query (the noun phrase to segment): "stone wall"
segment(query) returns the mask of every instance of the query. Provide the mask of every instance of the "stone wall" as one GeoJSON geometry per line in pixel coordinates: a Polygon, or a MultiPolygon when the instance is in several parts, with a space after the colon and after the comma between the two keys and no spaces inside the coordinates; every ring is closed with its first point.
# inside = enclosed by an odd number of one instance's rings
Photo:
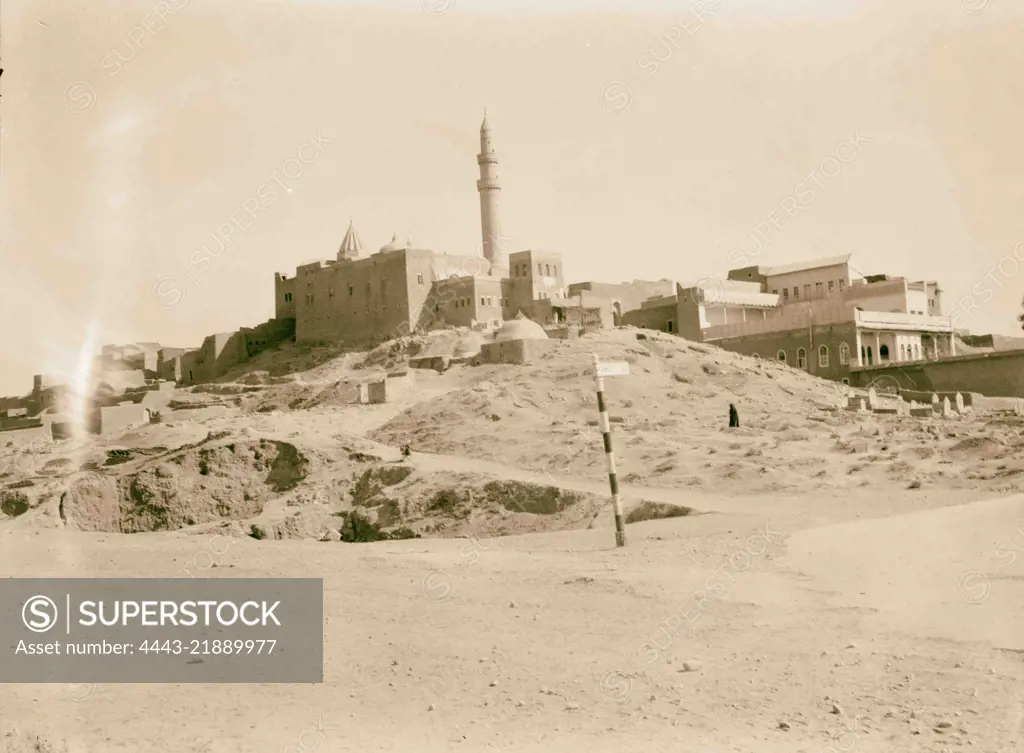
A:
{"type": "Polygon", "coordinates": [[[480,355],[474,358],[473,363],[525,365],[539,360],[555,346],[555,341],[548,340],[514,340],[485,343],[482,346],[480,355]]]}
{"type": "Polygon", "coordinates": [[[671,298],[661,305],[644,307],[625,312],[622,318],[622,325],[633,326],[666,332],[678,332],[678,303],[675,298],[671,298]]]}
{"type": "Polygon", "coordinates": [[[410,333],[426,309],[433,318],[433,303],[428,303],[434,281],[433,252],[421,249],[402,249],[375,254],[363,259],[330,263],[320,262],[299,267],[294,283],[295,337],[298,342],[342,342],[352,345],[369,344],[410,333]]]}
{"type": "Polygon", "coordinates": [[[922,362],[855,369],[851,374],[851,383],[855,386],[866,386],[881,378],[894,381],[903,389],[931,392],[973,392],[992,397],[1024,397],[1024,350],[1002,351],[944,358],[938,361],[922,362]]]}
{"type": "Polygon", "coordinates": [[[275,273],[275,319],[294,319],[296,315],[295,297],[296,283],[296,279],[288,277],[279,273],[275,273]]]}
{"type": "Polygon", "coordinates": [[[366,386],[366,399],[371,404],[382,404],[396,399],[406,394],[413,388],[415,383],[412,372],[401,372],[387,375],[383,380],[369,382],[366,386]]]}
{"type": "Polygon", "coordinates": [[[190,385],[212,381],[221,375],[228,369],[247,360],[245,345],[246,337],[240,332],[229,332],[207,336],[199,349],[186,353],[181,359],[181,382],[190,385]]]}
{"type": "Polygon", "coordinates": [[[582,295],[584,305],[599,308],[604,326],[611,326],[621,323],[621,317],[628,311],[640,309],[643,301],[653,297],[675,295],[677,286],[674,282],[667,280],[652,281],[635,280],[628,283],[613,284],[594,282],[586,282],[574,283],[568,286],[570,299],[582,295]]]}
{"type": "Polygon", "coordinates": [[[253,328],[241,328],[240,333],[244,339],[245,356],[251,358],[266,350],[277,346],[284,342],[293,340],[295,336],[295,318],[275,318],[253,328]]]}
{"type": "Polygon", "coordinates": [[[125,431],[148,424],[150,419],[150,411],[142,404],[127,404],[100,408],[100,433],[106,435],[125,431]]]}
{"type": "Polygon", "coordinates": [[[45,442],[51,442],[53,438],[50,422],[41,422],[37,421],[32,425],[27,425],[15,428],[0,429],[0,445],[12,445],[16,447],[23,447],[34,442],[41,444],[45,442]]]}
{"type": "Polygon", "coordinates": [[[840,381],[844,378],[850,378],[851,367],[855,367],[856,325],[850,322],[817,326],[781,332],[770,332],[735,338],[715,340],[710,343],[726,350],[747,355],[756,355],[767,360],[778,360],[779,351],[785,352],[787,365],[798,367],[798,351],[803,348],[806,358],[806,371],[819,377],[840,381]],[[827,348],[827,366],[819,366],[819,349],[823,344],[827,348]],[[841,364],[840,353],[843,342],[847,344],[849,351],[848,364],[841,364]]]}

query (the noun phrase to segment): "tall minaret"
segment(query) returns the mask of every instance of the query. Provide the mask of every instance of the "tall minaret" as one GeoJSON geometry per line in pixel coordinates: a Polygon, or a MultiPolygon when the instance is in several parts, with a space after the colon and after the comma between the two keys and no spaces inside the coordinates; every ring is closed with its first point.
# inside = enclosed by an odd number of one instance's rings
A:
{"type": "Polygon", "coordinates": [[[498,171],[498,159],[492,145],[491,135],[485,110],[480,132],[481,151],[477,158],[480,169],[480,178],[477,183],[480,196],[483,256],[489,261],[491,273],[504,266],[503,240],[500,207],[500,193],[501,189],[498,171]]]}

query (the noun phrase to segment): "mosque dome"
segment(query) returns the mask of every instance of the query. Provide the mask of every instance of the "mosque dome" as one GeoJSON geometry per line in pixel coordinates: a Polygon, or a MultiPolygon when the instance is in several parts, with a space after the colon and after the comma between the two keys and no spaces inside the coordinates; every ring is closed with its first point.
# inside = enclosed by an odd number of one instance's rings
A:
{"type": "Polygon", "coordinates": [[[505,322],[495,335],[495,342],[499,342],[515,340],[544,340],[549,339],[542,327],[519,312],[516,317],[505,322]]]}
{"type": "Polygon", "coordinates": [[[482,345],[482,340],[480,336],[474,333],[469,333],[459,340],[456,344],[453,354],[453,358],[459,359],[470,358],[480,353],[482,345]]]}
{"type": "Polygon", "coordinates": [[[404,249],[408,246],[397,240],[397,233],[395,233],[391,241],[387,244],[381,247],[380,252],[386,252],[404,249]]]}

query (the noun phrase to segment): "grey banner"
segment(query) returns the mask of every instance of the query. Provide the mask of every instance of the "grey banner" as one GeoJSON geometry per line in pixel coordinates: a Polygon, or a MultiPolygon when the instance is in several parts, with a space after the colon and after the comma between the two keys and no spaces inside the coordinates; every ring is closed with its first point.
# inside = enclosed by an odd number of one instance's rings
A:
{"type": "Polygon", "coordinates": [[[323,681],[323,579],[238,579],[234,578],[124,579],[0,579],[0,683],[319,683],[323,681]]]}

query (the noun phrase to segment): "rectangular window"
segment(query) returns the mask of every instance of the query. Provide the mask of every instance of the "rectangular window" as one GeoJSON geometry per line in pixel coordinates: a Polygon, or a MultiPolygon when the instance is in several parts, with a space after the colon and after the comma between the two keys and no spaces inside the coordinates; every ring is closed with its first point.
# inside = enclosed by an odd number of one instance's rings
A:
{"type": "Polygon", "coordinates": [[[803,291],[805,299],[806,298],[810,298],[810,284],[805,284],[803,287],[803,291]]]}
{"type": "Polygon", "coordinates": [[[772,292],[773,294],[778,295],[779,293],[778,289],[773,289],[772,292]]]}
{"type": "Polygon", "coordinates": [[[799,286],[794,286],[793,289],[793,298],[795,299],[799,299],[799,286]]]}
{"type": "Polygon", "coordinates": [[[351,285],[349,285],[348,288],[348,292],[351,297],[354,293],[354,287],[351,285]]]}
{"type": "Polygon", "coordinates": [[[828,292],[831,294],[834,290],[834,281],[830,280],[828,282],[828,292]]]}
{"type": "Polygon", "coordinates": [[[821,296],[823,292],[823,283],[821,282],[816,282],[815,285],[815,292],[817,296],[821,296]]]}
{"type": "Polygon", "coordinates": [[[417,282],[420,286],[424,284],[424,278],[422,274],[418,274],[417,277],[417,282]]]}
{"type": "Polygon", "coordinates": [[[481,301],[480,305],[483,306],[485,305],[485,300],[486,299],[482,298],[479,300],[481,301]]]}
{"type": "Polygon", "coordinates": [[[838,282],[838,288],[841,293],[844,289],[845,284],[845,280],[841,279],[838,282]]]}
{"type": "Polygon", "coordinates": [[[783,288],[783,299],[786,301],[790,300],[789,299],[789,293],[788,288],[783,288]]]}

